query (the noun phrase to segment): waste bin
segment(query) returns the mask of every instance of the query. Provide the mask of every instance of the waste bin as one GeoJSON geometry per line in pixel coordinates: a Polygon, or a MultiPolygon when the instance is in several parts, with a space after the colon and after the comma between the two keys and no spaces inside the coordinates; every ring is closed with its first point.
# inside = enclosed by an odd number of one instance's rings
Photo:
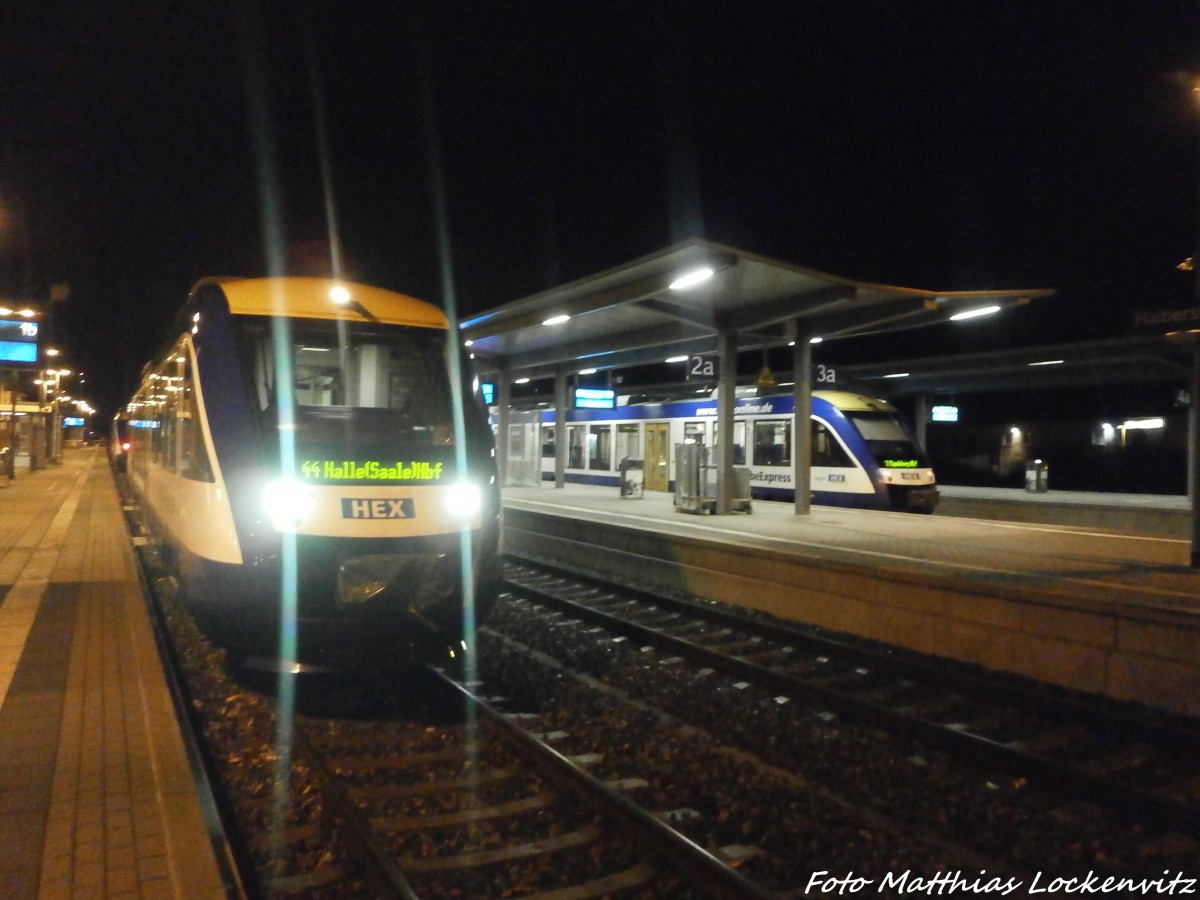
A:
{"type": "Polygon", "coordinates": [[[1026,462],[1025,491],[1030,492],[1040,493],[1048,491],[1048,464],[1039,459],[1026,462]]]}
{"type": "Polygon", "coordinates": [[[644,461],[640,459],[623,458],[619,463],[620,483],[620,497],[628,499],[639,499],[643,497],[644,483],[644,461]]]}

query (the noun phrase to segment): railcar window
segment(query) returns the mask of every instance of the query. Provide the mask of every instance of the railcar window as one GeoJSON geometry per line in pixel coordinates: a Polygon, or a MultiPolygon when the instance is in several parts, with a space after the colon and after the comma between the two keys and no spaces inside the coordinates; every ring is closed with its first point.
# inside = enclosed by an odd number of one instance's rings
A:
{"type": "Polygon", "coordinates": [[[589,429],[588,442],[588,469],[611,470],[611,426],[607,424],[601,425],[592,424],[589,429]]]}
{"type": "Polygon", "coordinates": [[[584,468],[585,450],[585,425],[567,425],[568,447],[568,456],[567,467],[572,468],[584,468]]]}
{"type": "Polygon", "coordinates": [[[811,432],[812,446],[812,465],[822,467],[853,467],[854,464],[836,437],[826,424],[813,420],[811,432]]]}
{"type": "Polygon", "coordinates": [[[699,422],[686,422],[684,428],[684,442],[702,445],[706,444],[706,422],[701,421],[699,422]]]}
{"type": "Polygon", "coordinates": [[[847,416],[857,428],[877,461],[897,460],[916,461],[921,465],[928,465],[925,454],[921,452],[914,439],[895,416],[886,414],[851,413],[847,416]]]}
{"type": "Polygon", "coordinates": [[[185,359],[182,365],[179,397],[174,423],[178,430],[179,462],[179,471],[182,476],[192,480],[211,483],[215,480],[205,442],[201,416],[194,377],[189,358],[184,347],[179,347],[179,356],[185,359]]]}
{"type": "Polygon", "coordinates": [[[541,431],[542,457],[555,457],[556,453],[555,432],[554,427],[542,425],[541,431]]]}
{"type": "MultiPolygon", "coordinates": [[[[740,466],[745,464],[745,437],[746,423],[743,421],[734,421],[733,457],[733,464],[740,466]]],[[[714,447],[719,446],[720,442],[720,435],[718,430],[714,429],[714,447]]]]}
{"type": "MultiPolygon", "coordinates": [[[[455,444],[447,336],[444,330],[341,321],[299,320],[276,321],[250,316],[238,318],[246,354],[246,365],[252,380],[259,409],[264,412],[264,430],[271,430],[276,406],[287,399],[278,382],[277,336],[285,335],[290,358],[291,399],[295,406],[297,442],[328,459],[333,452],[376,453],[394,459],[396,453],[416,453],[425,448],[449,447],[455,444]]],[[[478,406],[478,396],[466,388],[463,398],[478,406]]]]}
{"type": "Polygon", "coordinates": [[[640,447],[640,430],[638,424],[619,424],[617,430],[615,456],[618,460],[629,458],[641,458],[640,447]]]}
{"type": "Polygon", "coordinates": [[[786,419],[755,422],[754,427],[754,464],[761,466],[791,466],[791,421],[786,419]]]}

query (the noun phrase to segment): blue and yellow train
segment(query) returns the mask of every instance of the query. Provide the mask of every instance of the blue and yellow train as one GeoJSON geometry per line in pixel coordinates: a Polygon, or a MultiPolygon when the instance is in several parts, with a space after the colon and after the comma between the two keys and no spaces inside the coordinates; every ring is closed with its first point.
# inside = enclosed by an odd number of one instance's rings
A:
{"type": "Polygon", "coordinates": [[[114,421],[113,452],[159,546],[177,573],[182,597],[205,631],[241,658],[303,669],[398,670],[461,655],[473,620],[484,615],[496,598],[501,580],[499,495],[492,438],[469,368],[442,311],[427,303],[379,288],[315,278],[208,279],[195,285],[161,353],[145,368],[139,388],[114,421]]]}
{"type": "MultiPolygon", "coordinates": [[[[890,403],[853,392],[813,391],[810,439],[812,451],[810,491],[814,504],[932,513],[939,498],[934,472],[925,452],[890,403]]],[[[621,459],[641,459],[644,466],[644,485],[647,490],[673,491],[675,475],[673,446],[682,442],[715,446],[717,438],[717,401],[712,398],[653,403],[632,403],[607,409],[568,409],[566,430],[567,454],[566,481],[617,486],[621,459]]],[[[789,394],[738,397],[734,409],[733,464],[748,468],[752,495],[762,499],[791,500],[794,496],[794,397],[789,394]]],[[[553,478],[556,441],[553,410],[541,412],[542,478],[553,478]]]]}

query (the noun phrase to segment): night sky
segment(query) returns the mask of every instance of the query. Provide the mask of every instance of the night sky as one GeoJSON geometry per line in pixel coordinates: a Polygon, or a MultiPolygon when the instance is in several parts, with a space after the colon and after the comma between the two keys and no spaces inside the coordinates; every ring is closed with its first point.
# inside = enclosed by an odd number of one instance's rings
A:
{"type": "MultiPolygon", "coordinates": [[[[1200,7],[1195,0],[793,0],[789,2],[541,2],[337,3],[170,2],[12,2],[0,5],[0,293],[44,303],[53,283],[68,282],[73,292],[52,323],[76,367],[88,370],[92,402],[110,411],[127,393],[193,282],[204,276],[329,269],[331,220],[346,275],[444,303],[450,290],[462,316],[606,269],[689,237],[702,237],[844,277],[931,289],[1056,288],[1058,296],[996,332],[1004,340],[1061,340],[1126,334],[1134,310],[1191,304],[1192,279],[1174,268],[1196,245],[1200,110],[1176,73],[1200,69],[1200,7]]],[[[906,347],[913,356],[954,347],[906,347]]]]}

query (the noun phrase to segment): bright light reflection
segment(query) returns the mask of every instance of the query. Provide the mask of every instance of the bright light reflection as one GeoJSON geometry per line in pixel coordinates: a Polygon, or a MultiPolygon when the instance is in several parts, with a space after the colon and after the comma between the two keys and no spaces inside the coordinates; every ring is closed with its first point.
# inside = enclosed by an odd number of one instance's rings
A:
{"type": "Polygon", "coordinates": [[[983,307],[958,313],[950,316],[950,320],[955,321],[959,321],[991,315],[1000,311],[1001,307],[997,305],[983,307]]]}
{"type": "Polygon", "coordinates": [[[1126,420],[1121,427],[1126,430],[1150,430],[1161,429],[1165,427],[1165,420],[1160,417],[1153,417],[1144,419],[1126,420]]]}
{"type": "Polygon", "coordinates": [[[330,289],[329,296],[332,301],[338,304],[345,304],[349,302],[351,298],[349,290],[343,286],[337,285],[330,289]]]}
{"type": "Polygon", "coordinates": [[[685,290],[695,287],[709,280],[715,274],[713,269],[707,267],[703,267],[684,274],[669,284],[669,289],[678,291],[685,290]]]}

